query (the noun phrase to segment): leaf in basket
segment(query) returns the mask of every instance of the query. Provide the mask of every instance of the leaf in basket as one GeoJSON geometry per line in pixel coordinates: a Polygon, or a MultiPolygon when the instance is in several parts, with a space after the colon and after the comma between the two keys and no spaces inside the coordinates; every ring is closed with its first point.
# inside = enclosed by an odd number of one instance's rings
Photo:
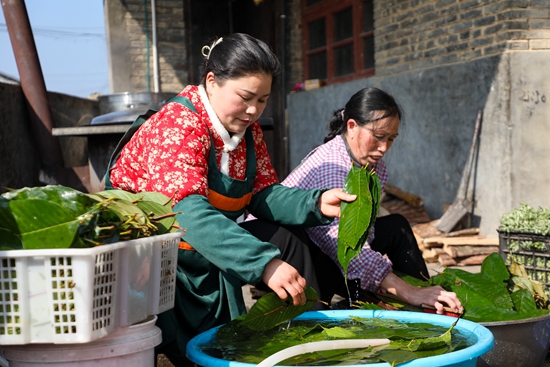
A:
{"type": "Polygon", "coordinates": [[[281,300],[276,293],[271,292],[261,297],[251,308],[249,312],[239,325],[245,326],[250,329],[259,331],[264,330],[268,330],[280,324],[291,320],[311,308],[317,301],[317,292],[311,287],[307,285],[305,289],[306,303],[302,306],[294,306],[290,298],[286,300],[281,300]]]}
{"type": "Polygon", "coordinates": [[[529,287],[517,290],[516,287],[522,284],[506,270],[506,266],[503,259],[499,253],[493,253],[484,260],[480,273],[472,273],[459,269],[447,268],[441,273],[431,277],[429,281],[429,285],[440,285],[444,288],[455,292],[462,303],[465,310],[463,317],[473,322],[487,322],[517,320],[549,314],[549,309],[537,309],[536,302],[540,297],[529,294],[529,287]],[[505,269],[506,273],[501,270],[505,269]]]}
{"type": "Polygon", "coordinates": [[[22,241],[21,238],[9,230],[4,228],[0,228],[0,250],[18,250],[23,249],[22,241]]]}
{"type": "Polygon", "coordinates": [[[150,218],[158,228],[158,233],[161,234],[166,233],[177,230],[173,225],[176,221],[176,219],[170,207],[166,207],[159,204],[151,201],[144,200],[137,202],[137,206],[150,216],[150,218]]]}
{"type": "Polygon", "coordinates": [[[10,208],[8,200],[2,196],[0,196],[0,227],[8,230],[13,233],[19,233],[17,223],[10,208]]]}
{"type": "Polygon", "coordinates": [[[9,202],[9,206],[17,225],[17,232],[12,232],[17,235],[20,235],[25,249],[51,248],[69,248],[74,241],[80,225],[77,219],[57,204],[48,201],[36,199],[31,199],[27,200],[15,200],[9,202]]]}
{"type": "Polygon", "coordinates": [[[537,308],[536,304],[532,295],[527,289],[523,289],[512,293],[511,295],[515,308],[518,313],[525,313],[536,312],[537,308]]]}
{"type": "Polygon", "coordinates": [[[172,200],[163,194],[155,192],[147,192],[133,193],[122,190],[107,190],[95,193],[93,195],[98,195],[107,199],[112,198],[122,199],[133,204],[140,208],[157,227],[158,234],[173,232],[177,230],[173,225],[177,222],[171,208],[172,200]]]}
{"type": "Polygon", "coordinates": [[[46,185],[48,186],[30,187],[26,187],[4,193],[2,196],[10,201],[23,200],[45,200],[59,205],[66,211],[76,216],[80,215],[88,211],[88,208],[96,203],[96,200],[77,190],[67,187],[59,185],[46,185]]]}

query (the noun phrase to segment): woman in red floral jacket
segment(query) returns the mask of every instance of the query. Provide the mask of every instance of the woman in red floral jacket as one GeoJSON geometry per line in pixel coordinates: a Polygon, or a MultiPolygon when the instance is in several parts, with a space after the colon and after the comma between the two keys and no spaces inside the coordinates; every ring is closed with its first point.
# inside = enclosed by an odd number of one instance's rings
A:
{"type": "Polygon", "coordinates": [[[164,353],[178,366],[186,364],[185,347],[190,338],[199,333],[226,322],[246,312],[241,288],[244,284],[265,285],[285,300],[290,294],[295,304],[305,304],[304,288],[307,284],[319,291],[305,236],[301,231],[280,226],[315,226],[329,223],[339,214],[340,200],[352,201],[356,198],[339,190],[307,190],[287,188],[279,184],[271,164],[258,120],[264,109],[271,90],[272,79],[279,73],[280,66],[276,57],[265,43],[245,34],[233,34],[203,48],[204,62],[201,85],[186,87],[179,95],[185,103],[169,102],[143,124],[121,151],[109,174],[111,187],[132,192],[152,191],[162,193],[174,199],[179,225],[186,230],[179,252],[175,308],[159,316],[159,325],[163,331],[163,343],[158,351],[164,353]],[[240,224],[236,222],[246,209],[260,220],[240,224]]]}

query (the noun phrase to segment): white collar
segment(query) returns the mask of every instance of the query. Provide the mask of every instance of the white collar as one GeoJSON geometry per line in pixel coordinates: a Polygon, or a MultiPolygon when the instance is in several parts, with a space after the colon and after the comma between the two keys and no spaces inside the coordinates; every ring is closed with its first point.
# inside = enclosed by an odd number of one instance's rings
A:
{"type": "Polygon", "coordinates": [[[215,130],[220,136],[224,144],[224,152],[226,153],[235,149],[241,140],[245,132],[234,134],[230,136],[228,131],[225,128],[217,116],[210,103],[207,94],[203,85],[199,85],[198,88],[199,95],[204,106],[215,130]]]}

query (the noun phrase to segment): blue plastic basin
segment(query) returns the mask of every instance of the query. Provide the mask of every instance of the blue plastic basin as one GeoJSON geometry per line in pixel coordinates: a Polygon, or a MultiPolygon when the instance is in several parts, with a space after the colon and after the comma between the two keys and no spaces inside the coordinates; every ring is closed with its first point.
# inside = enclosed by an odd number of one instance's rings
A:
{"type": "MultiPolygon", "coordinates": [[[[437,367],[441,366],[466,367],[475,367],[477,358],[491,350],[494,344],[493,334],[485,326],[466,320],[460,319],[454,329],[468,339],[469,347],[456,351],[437,356],[416,359],[399,365],[405,367],[437,367]]],[[[333,311],[309,311],[299,316],[295,320],[338,320],[347,319],[351,316],[366,318],[372,317],[381,318],[389,318],[408,323],[428,323],[449,328],[456,319],[451,317],[433,314],[401,311],[371,310],[335,310],[333,311]]],[[[213,328],[194,337],[187,345],[187,355],[189,359],[200,366],[209,367],[254,367],[256,364],[243,363],[215,358],[203,352],[200,347],[208,344],[214,339],[218,328],[213,328]]],[[[375,363],[367,366],[390,367],[389,363],[375,363]]]]}

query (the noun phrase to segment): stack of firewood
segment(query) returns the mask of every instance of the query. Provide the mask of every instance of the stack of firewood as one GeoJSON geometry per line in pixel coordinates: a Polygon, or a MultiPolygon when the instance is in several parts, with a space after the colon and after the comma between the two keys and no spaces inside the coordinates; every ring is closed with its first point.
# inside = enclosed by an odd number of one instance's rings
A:
{"type": "Polygon", "coordinates": [[[469,215],[464,216],[455,228],[455,232],[445,233],[438,231],[435,226],[438,220],[431,220],[423,207],[422,198],[417,195],[404,191],[397,187],[387,184],[381,202],[381,209],[387,214],[399,213],[405,217],[411,225],[424,258],[426,262],[431,263],[439,262],[443,266],[457,266],[480,265],[489,254],[499,251],[498,238],[487,238],[479,235],[479,228],[471,228],[469,215]]]}
{"type": "Polygon", "coordinates": [[[469,228],[453,232],[445,233],[438,231],[435,227],[437,220],[426,223],[418,224],[412,227],[425,261],[429,263],[439,262],[443,266],[458,266],[481,265],[484,259],[490,254],[494,252],[499,252],[499,245],[498,238],[487,238],[478,234],[480,228],[469,228]]]}

